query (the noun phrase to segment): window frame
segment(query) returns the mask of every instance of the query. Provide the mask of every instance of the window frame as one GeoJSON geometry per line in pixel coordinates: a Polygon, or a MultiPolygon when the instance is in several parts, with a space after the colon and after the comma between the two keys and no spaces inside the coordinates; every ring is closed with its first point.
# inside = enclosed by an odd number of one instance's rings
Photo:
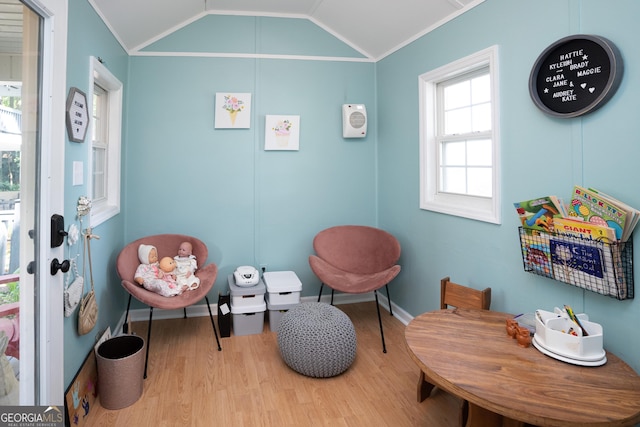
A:
{"type": "Polygon", "coordinates": [[[106,180],[107,186],[105,200],[97,203],[93,202],[94,157],[93,133],[91,139],[91,144],[89,152],[89,176],[88,189],[91,195],[92,205],[90,216],[91,227],[95,227],[120,213],[121,199],[120,180],[121,164],[122,112],[123,84],[95,57],[90,57],[90,92],[88,96],[93,104],[94,85],[98,85],[106,91],[108,96],[107,107],[107,117],[106,168],[105,172],[107,176],[106,180]]]}
{"type": "Polygon", "coordinates": [[[419,90],[420,174],[420,208],[426,210],[497,224],[501,223],[500,141],[499,124],[499,93],[498,46],[493,46],[418,76],[419,90]],[[491,132],[492,148],[492,197],[484,197],[438,192],[438,185],[440,170],[440,149],[436,132],[442,106],[437,95],[438,84],[455,78],[481,68],[488,68],[491,85],[491,95],[492,127],[491,132]]]}
{"type": "Polygon", "coordinates": [[[97,123],[95,110],[92,115],[93,122],[91,127],[92,133],[92,197],[93,204],[99,205],[103,203],[107,203],[107,198],[106,189],[108,189],[108,184],[107,180],[108,176],[108,126],[106,129],[104,124],[108,124],[108,120],[109,92],[96,82],[93,87],[94,88],[93,99],[98,94],[100,96],[97,108],[95,105],[95,98],[93,102],[94,109],[98,111],[99,126],[96,130],[97,123]],[[96,192],[96,175],[101,175],[103,184],[104,202],[97,197],[96,192]],[[104,151],[104,169],[100,172],[96,170],[97,166],[95,161],[96,157],[96,151],[104,151]],[[101,138],[95,139],[96,135],[101,138]]]}

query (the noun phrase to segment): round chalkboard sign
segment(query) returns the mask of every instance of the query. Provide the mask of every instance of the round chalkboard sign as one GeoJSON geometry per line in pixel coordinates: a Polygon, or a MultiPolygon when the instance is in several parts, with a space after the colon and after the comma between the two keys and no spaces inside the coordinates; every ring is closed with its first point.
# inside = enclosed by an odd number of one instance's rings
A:
{"type": "Polygon", "coordinates": [[[619,85],[623,72],[623,63],[618,49],[608,40],[602,37],[591,35],[573,35],[559,40],[547,48],[537,59],[530,75],[529,84],[529,92],[536,106],[546,113],[556,117],[571,118],[590,113],[604,104],[612,97],[619,85]]]}

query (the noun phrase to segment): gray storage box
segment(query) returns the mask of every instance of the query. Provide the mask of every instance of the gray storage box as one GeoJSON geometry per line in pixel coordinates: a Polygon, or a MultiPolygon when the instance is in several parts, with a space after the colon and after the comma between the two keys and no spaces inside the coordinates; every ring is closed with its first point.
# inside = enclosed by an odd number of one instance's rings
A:
{"type": "Polygon", "coordinates": [[[239,307],[246,306],[254,306],[264,304],[264,296],[266,291],[266,287],[262,279],[259,280],[258,284],[246,287],[241,287],[236,285],[233,273],[228,276],[228,282],[231,298],[231,306],[239,307]]]}
{"type": "Polygon", "coordinates": [[[234,335],[238,336],[255,334],[259,334],[263,332],[264,324],[264,316],[266,309],[266,305],[263,300],[262,304],[251,306],[246,306],[244,305],[239,307],[232,304],[231,307],[233,330],[234,335]]]}
{"type": "Polygon", "coordinates": [[[280,322],[284,314],[289,310],[297,306],[300,303],[280,304],[273,304],[269,301],[273,298],[271,298],[271,294],[267,294],[266,301],[267,306],[268,310],[269,320],[269,325],[270,331],[277,333],[279,328],[280,322]]]}

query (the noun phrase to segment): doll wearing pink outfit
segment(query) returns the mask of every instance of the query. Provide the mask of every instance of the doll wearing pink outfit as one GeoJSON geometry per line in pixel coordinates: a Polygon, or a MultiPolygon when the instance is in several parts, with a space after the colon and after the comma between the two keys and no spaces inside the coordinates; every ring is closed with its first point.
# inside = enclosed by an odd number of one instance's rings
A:
{"type": "Polygon", "coordinates": [[[169,297],[177,295],[181,293],[179,288],[176,284],[172,277],[165,277],[165,274],[160,267],[157,250],[154,246],[150,245],[141,244],[138,249],[138,255],[140,264],[137,268],[134,276],[134,280],[148,290],[159,294],[163,296],[169,297]]]}
{"type": "Polygon", "coordinates": [[[188,242],[182,242],[179,247],[178,251],[178,255],[174,257],[176,264],[175,275],[176,273],[176,281],[180,289],[185,290],[193,290],[199,287],[200,279],[196,277],[195,272],[197,269],[197,263],[196,258],[192,253],[192,244],[188,242]]]}

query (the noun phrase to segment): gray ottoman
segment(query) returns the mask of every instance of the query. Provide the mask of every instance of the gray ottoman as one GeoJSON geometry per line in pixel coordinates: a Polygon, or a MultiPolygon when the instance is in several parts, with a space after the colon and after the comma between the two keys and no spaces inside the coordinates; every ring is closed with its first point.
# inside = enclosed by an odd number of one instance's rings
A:
{"type": "Polygon", "coordinates": [[[280,353],[286,364],[294,370],[306,376],[323,378],[335,376],[346,371],[353,362],[356,354],[356,338],[354,326],[346,314],[337,308],[327,303],[302,303],[286,312],[281,319],[277,336],[280,353]]]}

